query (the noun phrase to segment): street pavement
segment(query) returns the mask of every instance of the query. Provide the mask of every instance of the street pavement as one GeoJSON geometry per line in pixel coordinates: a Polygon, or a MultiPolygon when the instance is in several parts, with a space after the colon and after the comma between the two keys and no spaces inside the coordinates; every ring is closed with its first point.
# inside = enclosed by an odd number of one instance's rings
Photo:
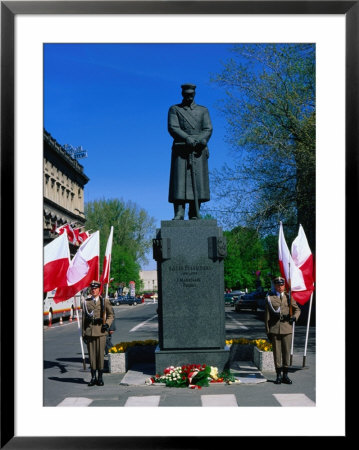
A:
{"type": "MultiPolygon", "coordinates": [[[[44,406],[119,407],[143,406],[160,407],[166,406],[181,407],[232,406],[239,407],[259,407],[316,406],[315,377],[315,346],[314,341],[315,327],[310,327],[310,339],[304,368],[303,364],[303,342],[306,326],[296,327],[297,344],[294,348],[292,366],[289,371],[289,375],[293,382],[292,385],[274,384],[275,372],[260,372],[252,361],[234,361],[231,367],[231,372],[241,382],[232,384],[217,383],[201,389],[171,388],[159,383],[149,385],[145,384],[146,379],[156,374],[154,364],[147,363],[132,366],[128,372],[120,374],[104,373],[104,386],[89,387],[90,371],[88,362],[84,371],[80,350],[74,352],[73,339],[63,339],[61,348],[56,351],[56,357],[50,354],[48,344],[44,348],[44,406]]],[[[47,330],[46,340],[57,339],[56,335],[63,330],[47,330]]],[[[240,335],[250,334],[250,330],[241,319],[240,335]]],[[[238,329],[239,325],[233,322],[237,316],[232,320],[227,320],[228,326],[233,325],[233,329],[228,330],[233,336],[234,326],[238,329]]],[[[69,327],[77,327],[77,322],[73,322],[69,327]]],[[[107,357],[105,357],[105,371],[107,366],[107,357]]]]}
{"type": "Polygon", "coordinates": [[[118,374],[104,373],[105,386],[88,387],[87,384],[90,379],[90,370],[79,369],[79,361],[73,361],[68,364],[66,377],[57,377],[63,384],[53,396],[46,406],[121,406],[125,407],[134,406],[177,406],[240,406],[245,407],[262,406],[315,406],[315,366],[314,357],[310,356],[307,360],[308,367],[302,369],[301,364],[302,358],[293,357],[293,366],[288,373],[293,382],[292,385],[274,385],[275,373],[259,372],[251,361],[240,361],[230,371],[242,382],[233,384],[217,383],[201,389],[177,388],[170,388],[158,383],[146,386],[145,379],[155,374],[155,366],[150,364],[139,364],[133,367],[126,374],[118,374]]]}

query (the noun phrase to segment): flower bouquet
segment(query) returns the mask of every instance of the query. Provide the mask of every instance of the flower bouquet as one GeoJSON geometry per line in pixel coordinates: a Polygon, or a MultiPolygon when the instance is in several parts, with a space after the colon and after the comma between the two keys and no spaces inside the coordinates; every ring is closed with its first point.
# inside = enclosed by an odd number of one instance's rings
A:
{"type": "Polygon", "coordinates": [[[170,366],[165,369],[163,375],[158,374],[154,377],[148,378],[145,383],[149,385],[155,383],[164,383],[169,387],[188,387],[193,389],[196,388],[200,389],[204,386],[209,386],[210,383],[223,382],[231,383],[237,381],[228,371],[226,371],[219,375],[218,372],[218,368],[203,364],[201,365],[197,364],[187,364],[189,365],[177,366],[179,367],[170,366]]]}

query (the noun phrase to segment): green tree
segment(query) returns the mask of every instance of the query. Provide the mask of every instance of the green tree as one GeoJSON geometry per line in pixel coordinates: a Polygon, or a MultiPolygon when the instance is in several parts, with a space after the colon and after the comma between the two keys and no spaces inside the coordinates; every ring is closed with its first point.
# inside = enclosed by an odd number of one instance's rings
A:
{"type": "Polygon", "coordinates": [[[256,281],[255,272],[266,266],[264,254],[263,246],[258,233],[255,229],[251,229],[239,226],[230,231],[225,231],[224,235],[227,241],[227,256],[224,261],[224,275],[226,288],[245,289],[255,289],[256,281]]]}
{"type": "MultiPolygon", "coordinates": [[[[250,290],[256,289],[256,283],[257,279],[256,272],[260,270],[260,278],[261,286],[265,289],[270,288],[272,277],[280,275],[278,256],[278,235],[266,235],[263,239],[257,230],[239,226],[231,230],[224,232],[227,242],[227,256],[224,261],[224,268],[225,288],[242,289],[248,288],[250,290]]],[[[294,236],[288,235],[288,244],[294,236]]]]}
{"type": "Polygon", "coordinates": [[[284,222],[287,228],[297,231],[300,222],[303,226],[312,249],[315,242],[315,46],[310,44],[250,44],[233,46],[233,57],[225,64],[223,72],[214,77],[213,81],[226,89],[226,98],[223,104],[223,110],[228,122],[228,138],[233,150],[233,164],[227,164],[220,170],[215,170],[212,174],[212,191],[215,197],[221,204],[219,210],[235,223],[254,227],[265,234],[277,231],[279,221],[284,222]]]}
{"type": "Polygon", "coordinates": [[[119,199],[102,199],[85,203],[86,229],[100,230],[100,263],[102,272],[102,264],[111,227],[115,227],[114,228],[111,263],[111,275],[114,279],[113,287],[122,282],[128,285],[129,281],[135,281],[136,285],[136,291],[140,284],[139,272],[141,262],[147,262],[146,255],[152,244],[152,240],[155,230],[154,219],[148,215],[146,211],[140,208],[133,202],[125,202],[119,199]]]}

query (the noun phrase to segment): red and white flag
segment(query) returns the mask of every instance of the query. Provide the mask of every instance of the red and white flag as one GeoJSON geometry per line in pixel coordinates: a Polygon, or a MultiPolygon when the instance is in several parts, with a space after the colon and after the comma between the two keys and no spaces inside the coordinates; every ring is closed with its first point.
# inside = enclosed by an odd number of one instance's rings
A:
{"type": "Polygon", "coordinates": [[[76,239],[76,243],[80,245],[84,242],[84,241],[81,235],[80,230],[82,228],[74,228],[73,231],[76,239]]]}
{"type": "Polygon", "coordinates": [[[100,280],[102,285],[110,283],[109,282],[110,271],[111,257],[112,248],[113,236],[113,226],[111,226],[110,234],[108,240],[106,248],[106,250],[103,263],[103,268],[101,278],[100,280]]]}
{"type": "Polygon", "coordinates": [[[44,287],[43,285],[44,292],[48,292],[56,288],[61,285],[66,284],[66,279],[67,273],[70,263],[70,256],[68,240],[66,233],[56,238],[44,247],[44,287]]]}
{"type": "Polygon", "coordinates": [[[279,264],[281,275],[286,279],[286,284],[287,290],[289,287],[289,279],[291,283],[291,291],[301,291],[306,290],[306,288],[302,272],[296,265],[290,253],[289,249],[285,240],[283,229],[282,222],[280,222],[279,237],[278,243],[279,259],[279,264]]]}
{"type": "Polygon", "coordinates": [[[63,225],[59,227],[56,228],[55,231],[57,234],[61,235],[66,231],[65,228],[67,224],[63,225]]]}
{"type": "Polygon", "coordinates": [[[61,235],[62,234],[65,232],[66,232],[69,240],[72,244],[76,244],[77,240],[73,229],[71,225],[69,224],[65,224],[55,230],[55,232],[61,235]]]}
{"type": "Polygon", "coordinates": [[[86,242],[84,241],[90,237],[90,233],[87,231],[85,231],[80,233],[79,232],[78,239],[82,241],[80,242],[86,242]]]}
{"type": "Polygon", "coordinates": [[[303,277],[305,286],[305,290],[295,291],[297,290],[292,289],[292,293],[293,297],[299,304],[303,305],[309,300],[314,289],[314,265],[313,256],[308,243],[303,227],[300,224],[298,235],[292,244],[291,251],[294,262],[301,272],[303,277]]]}
{"type": "Polygon", "coordinates": [[[92,280],[98,280],[99,274],[99,231],[96,231],[81,245],[71,262],[67,272],[67,283],[62,286],[58,286],[54,298],[55,303],[57,303],[68,299],[72,297],[81,290],[88,286],[92,280]]]}

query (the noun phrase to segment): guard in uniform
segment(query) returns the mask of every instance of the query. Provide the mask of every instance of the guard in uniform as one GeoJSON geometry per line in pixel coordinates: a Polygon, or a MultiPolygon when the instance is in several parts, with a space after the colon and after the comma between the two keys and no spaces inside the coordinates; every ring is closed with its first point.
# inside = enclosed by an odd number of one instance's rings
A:
{"type": "Polygon", "coordinates": [[[196,86],[192,84],[182,84],[182,103],[171,106],[168,113],[168,130],[173,139],[168,201],[174,204],[174,220],[183,220],[185,213],[185,204],[189,202],[189,219],[200,219],[199,211],[196,211],[195,196],[199,209],[201,204],[210,200],[208,165],[209,151],[207,145],[212,133],[213,128],[207,108],[196,104],[194,100],[196,86]]]}
{"type": "Polygon", "coordinates": [[[281,277],[277,277],[273,280],[275,291],[267,297],[265,312],[265,326],[267,335],[272,344],[274,360],[277,376],[274,384],[286,383],[284,384],[293,384],[288,375],[288,370],[290,363],[290,353],[292,337],[293,323],[300,317],[300,308],[292,297],[290,300],[292,315],[290,313],[289,297],[285,292],[285,280],[281,277]],[[281,375],[283,370],[283,378],[281,375]]]}
{"type": "Polygon", "coordinates": [[[92,281],[90,285],[91,295],[85,299],[83,303],[82,320],[82,336],[84,341],[87,345],[91,370],[91,379],[87,386],[94,386],[96,383],[99,387],[104,385],[103,379],[104,357],[106,341],[106,337],[109,329],[114,319],[113,309],[108,299],[99,296],[101,284],[99,281],[92,281]],[[98,377],[96,377],[96,369],[98,372],[98,377]],[[102,322],[105,315],[105,323],[102,322]]]}

